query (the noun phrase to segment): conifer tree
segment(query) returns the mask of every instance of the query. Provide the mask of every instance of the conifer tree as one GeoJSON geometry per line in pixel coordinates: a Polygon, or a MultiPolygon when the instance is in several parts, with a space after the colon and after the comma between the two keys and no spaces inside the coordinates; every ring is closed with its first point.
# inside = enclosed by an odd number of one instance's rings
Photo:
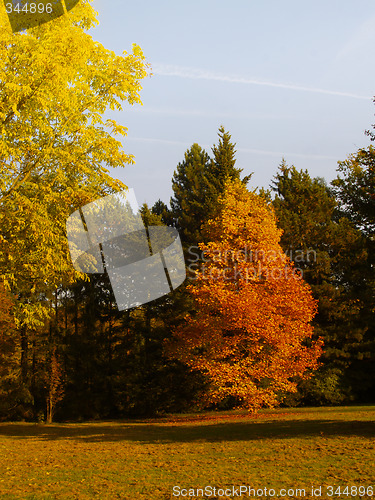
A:
{"type": "MultiPolygon", "coordinates": [[[[236,153],[235,146],[237,145],[231,142],[231,135],[225,130],[223,126],[220,126],[218,133],[219,139],[218,146],[214,145],[212,149],[213,157],[210,167],[210,174],[213,184],[216,184],[216,192],[217,196],[221,195],[224,189],[225,182],[228,180],[240,179],[240,175],[243,169],[235,167],[236,162],[235,153],[236,153]]],[[[251,175],[247,175],[242,181],[245,185],[250,180],[251,175]]]]}
{"type": "MultiPolygon", "coordinates": [[[[353,285],[357,296],[361,301],[361,308],[360,313],[361,321],[365,326],[366,332],[361,341],[361,348],[358,353],[356,362],[354,362],[351,371],[351,376],[355,381],[363,400],[374,401],[375,387],[375,265],[375,149],[372,145],[368,147],[359,149],[355,154],[349,156],[347,160],[339,162],[338,177],[332,182],[334,191],[340,203],[340,213],[349,219],[362,235],[365,242],[366,255],[363,259],[361,276],[353,285]]],[[[375,133],[368,131],[371,140],[375,140],[375,133]]]]}
{"type": "MultiPolygon", "coordinates": [[[[212,147],[213,159],[196,143],[186,152],[184,161],[178,165],[172,180],[174,195],[171,199],[171,211],[175,220],[176,226],[180,231],[185,248],[190,245],[196,245],[200,242],[205,241],[205,237],[201,230],[203,224],[209,219],[214,216],[217,209],[217,199],[222,195],[226,181],[239,179],[242,169],[235,167],[235,144],[231,142],[231,135],[221,126],[218,133],[219,139],[218,145],[212,147]]],[[[246,184],[251,176],[247,176],[242,180],[246,184]]]]}
{"type": "Polygon", "coordinates": [[[200,230],[201,226],[206,219],[207,213],[209,210],[209,195],[208,188],[209,182],[207,177],[210,160],[209,155],[196,142],[186,151],[183,162],[179,163],[172,179],[172,187],[175,195],[171,198],[171,208],[175,220],[175,224],[180,233],[182,240],[185,245],[189,244],[195,244],[200,241],[200,230]]]}
{"type": "Polygon", "coordinates": [[[273,203],[279,226],[283,231],[281,242],[284,250],[301,270],[305,279],[311,286],[314,296],[318,301],[318,313],[314,320],[315,333],[323,337],[325,344],[322,360],[324,364],[317,372],[312,380],[303,384],[303,397],[307,403],[338,403],[353,397],[356,389],[349,379],[349,371],[358,356],[365,350],[364,339],[366,328],[361,317],[364,303],[359,292],[363,283],[363,260],[367,258],[363,238],[346,217],[339,213],[337,200],[322,178],[311,178],[307,171],[298,171],[294,166],[288,167],[283,161],[273,183],[273,190],[276,194],[273,203]]]}

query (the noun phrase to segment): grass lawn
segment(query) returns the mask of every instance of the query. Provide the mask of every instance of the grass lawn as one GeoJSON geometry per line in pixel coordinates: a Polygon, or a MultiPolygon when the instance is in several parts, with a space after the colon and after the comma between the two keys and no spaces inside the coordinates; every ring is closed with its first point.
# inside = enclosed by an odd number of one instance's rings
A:
{"type": "Polygon", "coordinates": [[[221,496],[214,494],[213,487],[222,488],[248,486],[257,489],[274,489],[276,498],[282,488],[295,490],[305,488],[305,494],[291,491],[283,498],[334,498],[338,499],[371,498],[371,490],[360,496],[360,490],[350,489],[351,486],[373,487],[375,500],[375,406],[355,407],[263,410],[256,417],[242,412],[216,413],[178,416],[157,420],[45,425],[41,424],[9,423],[0,424],[0,499],[82,499],[161,500],[179,498],[195,499],[200,498],[222,499],[227,498],[273,498],[266,495],[221,496]],[[188,489],[211,486],[205,497],[188,489]],[[311,494],[311,487],[323,486],[321,496],[311,494]],[[175,489],[173,494],[173,486],[178,486],[188,491],[175,489]],[[326,489],[330,485],[335,486],[334,491],[326,489]],[[177,496],[180,491],[187,496],[177,496]]]}

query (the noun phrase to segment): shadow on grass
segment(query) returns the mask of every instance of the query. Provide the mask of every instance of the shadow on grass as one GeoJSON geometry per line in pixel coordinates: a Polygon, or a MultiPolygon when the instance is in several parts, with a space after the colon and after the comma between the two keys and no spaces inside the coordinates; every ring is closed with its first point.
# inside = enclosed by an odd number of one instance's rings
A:
{"type": "Polygon", "coordinates": [[[232,441],[245,441],[287,438],[345,436],[375,437],[375,422],[355,420],[348,421],[318,420],[293,420],[258,422],[253,421],[245,422],[230,422],[210,424],[190,425],[164,425],[139,423],[131,424],[126,423],[100,424],[58,424],[49,426],[21,423],[0,425],[0,436],[5,436],[22,439],[36,438],[43,440],[69,440],[81,442],[112,442],[127,441],[145,443],[211,442],[232,441]]]}

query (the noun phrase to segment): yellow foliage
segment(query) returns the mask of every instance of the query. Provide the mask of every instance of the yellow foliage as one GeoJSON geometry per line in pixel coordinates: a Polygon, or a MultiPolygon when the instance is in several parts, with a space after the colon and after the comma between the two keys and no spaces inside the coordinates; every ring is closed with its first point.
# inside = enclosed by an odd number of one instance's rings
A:
{"type": "MultiPolygon", "coordinates": [[[[72,281],[76,276],[70,262],[65,231],[65,220],[76,208],[105,194],[125,188],[122,182],[110,178],[108,167],[121,167],[134,162],[133,155],[124,152],[119,138],[126,135],[126,129],[112,120],[104,120],[103,115],[107,109],[121,109],[124,101],[130,104],[140,103],[141,80],[147,75],[148,68],[140,48],[134,45],[131,52],[117,55],[92,39],[86,31],[97,23],[96,14],[88,1],[83,0],[67,15],[24,32],[12,34],[4,8],[0,10],[0,275],[6,285],[29,302],[40,293],[50,289],[63,281],[72,281]]],[[[23,313],[23,321],[28,323],[32,320],[23,313]]]]}

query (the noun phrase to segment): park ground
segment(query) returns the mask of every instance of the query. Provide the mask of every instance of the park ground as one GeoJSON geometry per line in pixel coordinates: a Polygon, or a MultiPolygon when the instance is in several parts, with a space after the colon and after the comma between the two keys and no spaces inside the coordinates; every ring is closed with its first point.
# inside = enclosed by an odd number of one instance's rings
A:
{"type": "MultiPolygon", "coordinates": [[[[0,423],[0,499],[45,500],[49,499],[156,500],[209,498],[213,500],[231,498],[218,495],[220,488],[226,489],[245,485],[256,490],[274,489],[277,496],[284,489],[290,492],[283,498],[308,498],[365,499],[375,497],[375,406],[262,410],[256,415],[239,412],[192,414],[136,421],[44,424],[22,423],[0,423]],[[212,496],[192,496],[193,489],[211,487],[206,492],[212,496]],[[321,485],[321,497],[311,493],[311,487],[317,494],[321,485]],[[298,491],[304,489],[305,495],[298,491]]],[[[240,498],[262,498],[257,495],[240,498]]]]}

